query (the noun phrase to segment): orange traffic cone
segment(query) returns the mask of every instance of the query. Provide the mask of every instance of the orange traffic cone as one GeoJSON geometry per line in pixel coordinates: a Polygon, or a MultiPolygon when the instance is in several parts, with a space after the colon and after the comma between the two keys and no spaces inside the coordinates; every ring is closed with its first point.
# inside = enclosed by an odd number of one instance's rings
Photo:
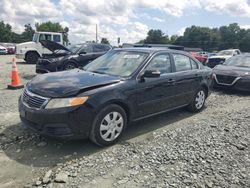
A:
{"type": "Polygon", "coordinates": [[[12,84],[8,85],[8,89],[19,89],[24,87],[23,84],[22,86],[19,78],[17,67],[16,64],[16,60],[14,57],[12,60],[12,68],[11,79],[11,83],[12,84]]]}

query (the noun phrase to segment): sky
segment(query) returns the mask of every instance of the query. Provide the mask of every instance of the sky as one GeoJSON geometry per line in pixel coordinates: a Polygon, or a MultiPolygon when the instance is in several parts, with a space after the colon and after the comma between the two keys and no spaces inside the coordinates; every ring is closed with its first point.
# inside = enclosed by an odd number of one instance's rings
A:
{"type": "Polygon", "coordinates": [[[20,33],[24,30],[24,25],[30,23],[33,27],[36,22],[47,22],[45,21],[59,22],[64,26],[69,27],[69,38],[71,43],[78,43],[95,40],[95,31],[96,23],[98,26],[98,39],[107,38],[113,45],[117,44],[117,38],[121,37],[121,43],[133,43],[145,38],[149,29],[161,29],[165,34],[172,35],[183,35],[185,28],[193,25],[211,27],[218,27],[223,25],[227,25],[231,23],[237,23],[243,28],[250,28],[250,0],[126,0],[36,0],[0,0],[0,20],[10,24],[15,32],[20,33]]]}

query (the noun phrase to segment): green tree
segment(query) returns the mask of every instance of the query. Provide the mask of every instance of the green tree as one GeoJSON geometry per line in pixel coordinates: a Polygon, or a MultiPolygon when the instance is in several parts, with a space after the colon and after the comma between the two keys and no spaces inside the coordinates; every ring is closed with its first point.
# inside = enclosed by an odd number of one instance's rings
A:
{"type": "Polygon", "coordinates": [[[219,30],[221,38],[221,42],[219,47],[220,49],[235,48],[239,48],[240,34],[241,29],[237,23],[233,23],[228,26],[223,26],[219,28],[219,30]]]}
{"type": "Polygon", "coordinates": [[[102,44],[110,44],[107,38],[102,38],[101,41],[102,44]]]}
{"type": "Polygon", "coordinates": [[[12,29],[11,25],[7,24],[5,24],[2,20],[0,23],[0,42],[10,42],[12,41],[12,37],[13,33],[12,34],[12,29]]]}
{"type": "Polygon", "coordinates": [[[250,39],[250,29],[247,30],[246,29],[243,37],[242,37],[239,43],[239,46],[242,51],[246,52],[250,52],[250,41],[249,43],[250,39]]]}
{"type": "Polygon", "coordinates": [[[23,34],[22,32],[21,37],[23,42],[31,41],[33,37],[33,35],[35,32],[35,31],[30,24],[27,24],[23,26],[25,27],[23,34]]]}
{"type": "Polygon", "coordinates": [[[173,44],[175,43],[178,38],[178,35],[172,35],[170,38],[170,43],[173,44]]]}
{"type": "Polygon", "coordinates": [[[214,50],[218,50],[218,46],[220,41],[220,34],[217,28],[212,29],[207,27],[192,26],[188,28],[186,28],[186,29],[183,36],[179,37],[175,40],[174,44],[181,45],[182,45],[186,47],[203,48],[202,49],[207,51],[214,50]]]}
{"type": "Polygon", "coordinates": [[[145,44],[166,44],[170,42],[168,36],[164,34],[161,30],[155,30],[151,29],[147,34],[147,36],[145,40],[144,41],[145,44]]]}
{"type": "Polygon", "coordinates": [[[68,37],[69,28],[67,27],[61,27],[63,26],[59,24],[61,23],[56,22],[58,23],[54,23],[50,21],[49,22],[41,23],[36,23],[35,26],[37,31],[42,31],[46,32],[44,31],[51,32],[59,32],[63,33],[63,38],[65,43],[67,44],[69,42],[68,37]]]}

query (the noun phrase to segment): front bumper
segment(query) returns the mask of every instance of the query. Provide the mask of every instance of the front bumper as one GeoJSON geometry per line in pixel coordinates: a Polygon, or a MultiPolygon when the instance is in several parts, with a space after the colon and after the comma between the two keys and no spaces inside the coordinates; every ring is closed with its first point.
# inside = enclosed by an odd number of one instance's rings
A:
{"type": "Polygon", "coordinates": [[[218,83],[215,79],[213,84],[214,88],[228,89],[235,90],[239,91],[250,92],[250,80],[247,80],[243,78],[244,79],[240,78],[242,79],[238,79],[236,82],[231,85],[226,85],[218,83]]]}
{"type": "Polygon", "coordinates": [[[39,59],[36,65],[36,73],[42,73],[40,74],[51,72],[55,72],[57,71],[57,67],[56,63],[51,62],[48,60],[39,59]]]}
{"type": "Polygon", "coordinates": [[[17,54],[15,55],[17,59],[25,59],[25,55],[23,54],[17,54]]]}
{"type": "Polygon", "coordinates": [[[23,123],[23,126],[32,130],[40,134],[45,136],[57,138],[78,139],[88,138],[94,119],[94,115],[95,113],[92,107],[87,104],[83,105],[79,107],[74,107],[55,109],[33,109],[26,106],[22,103],[21,99],[19,99],[19,109],[20,117],[23,123]]]}

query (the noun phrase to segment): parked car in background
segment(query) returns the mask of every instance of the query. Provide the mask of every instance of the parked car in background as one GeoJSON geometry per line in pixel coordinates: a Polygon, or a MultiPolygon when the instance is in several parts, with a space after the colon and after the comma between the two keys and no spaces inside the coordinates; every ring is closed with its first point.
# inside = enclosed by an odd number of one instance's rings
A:
{"type": "Polygon", "coordinates": [[[15,54],[15,50],[16,50],[15,44],[11,43],[7,43],[3,45],[6,47],[8,55],[9,54],[15,54]]]}
{"type": "Polygon", "coordinates": [[[33,36],[33,37],[32,41],[18,44],[16,46],[16,57],[19,59],[24,59],[27,63],[31,63],[35,64],[37,62],[38,58],[44,56],[42,55],[52,54],[52,53],[49,49],[45,48],[44,47],[40,42],[43,40],[55,41],[54,42],[64,45],[63,38],[63,37],[62,33],[48,32],[35,32],[33,36]]]}
{"type": "Polygon", "coordinates": [[[225,61],[225,63],[221,65],[216,66],[213,70],[214,76],[214,87],[218,88],[222,88],[233,89],[244,91],[250,91],[250,54],[244,54],[246,55],[241,55],[232,57],[225,61]]]}
{"type": "Polygon", "coordinates": [[[208,58],[213,57],[211,56],[216,56],[218,54],[215,52],[210,52],[212,53],[208,53],[208,58]]]}
{"type": "Polygon", "coordinates": [[[212,70],[204,66],[189,54],[182,51],[150,48],[125,48],[123,49],[115,49],[98,58],[84,67],[84,70],[78,69],[67,71],[46,74],[37,76],[27,84],[25,89],[19,100],[19,109],[20,115],[23,125],[43,135],[62,138],[89,138],[98,145],[103,146],[114,144],[121,136],[129,122],[135,121],[161,113],[183,107],[187,107],[192,111],[197,112],[203,109],[205,101],[210,93],[210,88],[212,81],[212,70]]]}
{"type": "Polygon", "coordinates": [[[202,51],[196,53],[199,54],[199,55],[204,57],[208,57],[208,52],[202,51]]]}
{"type": "Polygon", "coordinates": [[[206,63],[207,66],[211,68],[213,68],[217,65],[222,64],[229,58],[233,56],[240,55],[241,53],[242,52],[238,49],[230,49],[228,50],[223,50],[217,53],[217,55],[209,57],[206,63]]]}
{"type": "Polygon", "coordinates": [[[206,55],[201,52],[191,52],[191,55],[198,60],[203,64],[205,64],[205,63],[207,60],[207,56],[204,56],[206,55]]]}
{"type": "Polygon", "coordinates": [[[60,71],[72,69],[85,66],[86,65],[90,62],[106,53],[107,52],[113,48],[111,46],[106,44],[88,43],[73,46],[69,49],[62,45],[51,41],[41,41],[41,44],[46,48],[47,48],[54,53],[38,59],[38,61],[36,67],[36,73],[44,73],[60,71]]]}
{"type": "Polygon", "coordinates": [[[8,51],[7,50],[4,46],[0,45],[0,54],[3,54],[1,55],[6,54],[7,54],[8,51]]]}

